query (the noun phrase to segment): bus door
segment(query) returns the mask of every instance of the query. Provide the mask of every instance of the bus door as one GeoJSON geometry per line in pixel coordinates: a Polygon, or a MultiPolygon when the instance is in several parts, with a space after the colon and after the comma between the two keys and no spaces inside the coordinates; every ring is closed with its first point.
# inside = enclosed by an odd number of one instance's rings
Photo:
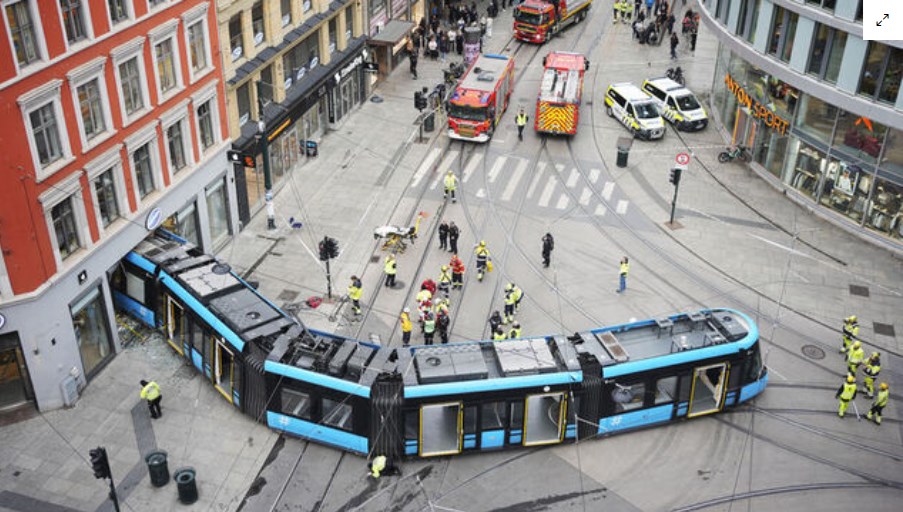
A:
{"type": "Polygon", "coordinates": [[[563,392],[555,392],[532,395],[528,395],[525,402],[525,415],[523,445],[530,446],[560,443],[563,439],[567,417],[566,413],[567,402],[563,392]]]}
{"type": "Polygon", "coordinates": [[[171,296],[165,296],[166,312],[166,330],[168,343],[181,355],[185,356],[185,348],[187,345],[187,328],[184,309],[171,296]]]}
{"type": "Polygon", "coordinates": [[[462,402],[451,402],[447,403],[422,405],[420,411],[419,448],[421,457],[425,457],[458,454],[462,451],[463,437],[463,412],[464,408],[462,402]]]}
{"type": "Polygon", "coordinates": [[[701,367],[694,368],[688,412],[688,418],[712,413],[720,411],[723,406],[725,390],[725,383],[729,372],[728,363],[720,363],[701,367]]]}
{"type": "Polygon", "coordinates": [[[227,400],[237,405],[238,383],[239,373],[236,367],[236,363],[234,354],[231,349],[227,346],[222,338],[216,337],[212,339],[213,347],[214,362],[213,369],[213,381],[216,388],[227,400]]]}

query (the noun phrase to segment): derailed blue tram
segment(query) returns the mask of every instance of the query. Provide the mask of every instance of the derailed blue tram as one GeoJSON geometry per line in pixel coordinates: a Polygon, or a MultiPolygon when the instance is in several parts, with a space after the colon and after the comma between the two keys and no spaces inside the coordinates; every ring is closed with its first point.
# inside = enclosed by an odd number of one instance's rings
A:
{"type": "Polygon", "coordinates": [[[480,341],[445,345],[389,348],[310,329],[275,306],[242,279],[192,245],[165,233],[156,233],[129,253],[112,279],[116,304],[150,326],[161,328],[173,349],[197,368],[226,399],[243,412],[279,431],[361,454],[380,453],[394,460],[406,456],[428,457],[523,446],[551,445],[715,413],[751,399],[763,391],[769,376],[761,361],[758,328],[746,314],[730,309],[710,309],[596,329],[567,336],[543,336],[497,342],[480,341]]]}

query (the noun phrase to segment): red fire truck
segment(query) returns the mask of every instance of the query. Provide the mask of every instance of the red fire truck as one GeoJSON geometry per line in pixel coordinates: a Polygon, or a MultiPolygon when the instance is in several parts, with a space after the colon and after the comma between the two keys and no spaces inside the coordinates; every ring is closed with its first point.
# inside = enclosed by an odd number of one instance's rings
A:
{"type": "Polygon", "coordinates": [[[544,70],[537,102],[534,126],[537,132],[545,133],[574,135],[577,130],[582,93],[584,73],[589,66],[589,61],[581,54],[569,52],[552,52],[543,59],[544,70]]]}
{"type": "Polygon", "coordinates": [[[491,54],[484,54],[479,56],[461,78],[448,103],[448,136],[455,139],[479,142],[485,142],[489,140],[509,103],[510,95],[514,87],[514,61],[506,56],[491,54]]]}
{"type": "Polygon", "coordinates": [[[526,0],[520,5],[514,9],[514,34],[517,39],[528,42],[543,43],[570,24],[582,21],[588,14],[592,0],[526,0]]]}

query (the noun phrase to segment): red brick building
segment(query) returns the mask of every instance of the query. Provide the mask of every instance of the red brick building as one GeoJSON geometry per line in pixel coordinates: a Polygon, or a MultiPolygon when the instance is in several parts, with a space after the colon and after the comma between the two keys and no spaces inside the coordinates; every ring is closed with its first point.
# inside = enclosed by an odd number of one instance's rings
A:
{"type": "Polygon", "coordinates": [[[215,3],[210,0],[3,0],[0,45],[0,98],[3,108],[2,151],[0,158],[0,360],[16,378],[0,384],[0,408],[33,400],[43,410],[67,403],[119,349],[110,282],[121,258],[156,226],[166,221],[186,238],[211,252],[227,241],[236,225],[234,179],[225,154],[229,141],[215,3]]]}

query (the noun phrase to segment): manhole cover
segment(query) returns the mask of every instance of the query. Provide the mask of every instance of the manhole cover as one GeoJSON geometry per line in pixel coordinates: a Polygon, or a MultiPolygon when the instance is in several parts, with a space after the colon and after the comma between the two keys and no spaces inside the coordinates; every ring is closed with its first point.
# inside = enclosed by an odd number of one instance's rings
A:
{"type": "Polygon", "coordinates": [[[875,333],[886,336],[895,337],[895,330],[893,324],[888,324],[876,322],[873,322],[873,328],[875,333]]]}
{"type": "Polygon", "coordinates": [[[371,102],[376,103],[381,103],[384,101],[383,98],[377,95],[373,95],[370,100],[371,102]]]}
{"type": "Polygon", "coordinates": [[[865,286],[855,285],[850,284],[849,287],[849,293],[854,296],[869,297],[870,295],[869,288],[865,286]]]}
{"type": "Polygon", "coordinates": [[[804,345],[802,348],[802,353],[808,358],[816,360],[820,360],[825,358],[825,354],[824,350],[816,346],[812,345],[804,345]]]}

